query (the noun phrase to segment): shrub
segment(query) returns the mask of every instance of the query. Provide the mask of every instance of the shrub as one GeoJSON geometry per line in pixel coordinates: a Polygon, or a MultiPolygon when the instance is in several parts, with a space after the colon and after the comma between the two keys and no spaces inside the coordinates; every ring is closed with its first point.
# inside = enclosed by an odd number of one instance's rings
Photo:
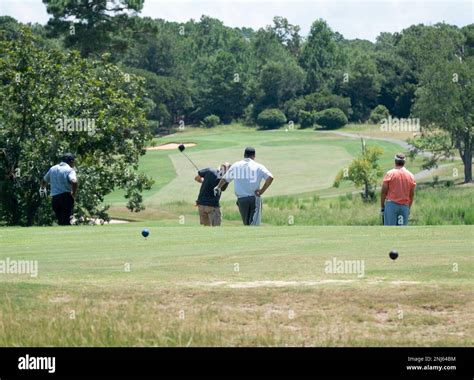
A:
{"type": "Polygon", "coordinates": [[[250,126],[254,126],[255,125],[254,110],[254,105],[252,104],[250,104],[244,109],[243,120],[244,125],[250,126]]]}
{"type": "Polygon", "coordinates": [[[315,114],[315,121],[317,124],[330,129],[340,128],[348,123],[348,120],[344,112],[337,108],[329,108],[315,114]]]}
{"type": "Polygon", "coordinates": [[[306,100],[302,97],[298,98],[297,98],[289,100],[284,104],[284,112],[288,120],[290,120],[296,123],[301,122],[300,117],[300,111],[305,110],[306,108],[306,100]]]}
{"type": "Polygon", "coordinates": [[[302,110],[299,112],[299,116],[300,124],[301,128],[308,128],[313,126],[314,124],[314,114],[310,112],[302,110]]]}
{"type": "Polygon", "coordinates": [[[203,125],[208,128],[214,127],[221,123],[219,116],[212,114],[213,115],[206,116],[203,120],[203,125]]]}
{"type": "Polygon", "coordinates": [[[351,102],[350,98],[337,95],[331,93],[326,91],[322,91],[324,92],[312,93],[304,97],[306,104],[306,111],[313,111],[322,110],[330,108],[338,108],[343,111],[347,118],[350,118],[352,114],[351,102]]]}
{"type": "Polygon", "coordinates": [[[375,124],[379,123],[384,119],[388,118],[390,115],[389,111],[385,106],[380,104],[375,107],[372,111],[370,115],[369,120],[370,122],[375,124]]]}
{"type": "Polygon", "coordinates": [[[257,120],[257,124],[263,129],[275,129],[280,127],[286,123],[286,117],[282,111],[278,109],[272,108],[274,109],[267,109],[259,113],[257,120]]]}

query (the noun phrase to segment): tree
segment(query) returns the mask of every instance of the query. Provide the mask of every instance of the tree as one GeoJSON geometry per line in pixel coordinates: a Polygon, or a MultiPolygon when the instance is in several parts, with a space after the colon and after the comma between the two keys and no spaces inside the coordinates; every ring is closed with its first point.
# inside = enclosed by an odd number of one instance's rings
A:
{"type": "Polygon", "coordinates": [[[367,202],[372,202],[376,200],[375,189],[380,178],[383,173],[379,164],[378,161],[383,152],[381,148],[374,146],[365,146],[365,141],[362,139],[362,155],[353,160],[349,167],[340,171],[336,177],[333,186],[337,188],[342,181],[351,181],[357,186],[364,186],[364,191],[361,197],[367,202]]]}
{"type": "Polygon", "coordinates": [[[322,20],[318,20],[313,23],[308,37],[303,47],[300,59],[300,63],[307,73],[307,85],[309,92],[315,92],[331,86],[338,68],[342,67],[344,61],[341,49],[336,42],[337,36],[328,26],[326,22],[322,20]]]}
{"type": "Polygon", "coordinates": [[[210,114],[215,114],[225,123],[229,123],[232,119],[240,117],[242,115],[245,105],[243,79],[244,81],[244,75],[240,65],[231,53],[221,50],[209,57],[202,57],[200,62],[201,74],[196,82],[197,87],[197,91],[195,103],[197,108],[191,116],[200,121],[206,116],[210,114]]]}
{"type": "Polygon", "coordinates": [[[103,205],[104,196],[117,188],[124,188],[129,210],[138,211],[143,209],[141,191],[151,187],[152,181],[147,177],[137,172],[139,157],[145,153],[145,148],[150,135],[143,110],[145,94],[143,90],[143,80],[132,75],[127,79],[123,72],[105,60],[95,61],[81,59],[78,52],[65,52],[45,49],[28,28],[24,27],[12,38],[6,39],[0,38],[0,140],[0,220],[12,225],[31,225],[41,223],[51,223],[50,205],[41,199],[39,192],[40,180],[51,165],[57,163],[62,153],[69,150],[77,155],[78,175],[81,189],[77,200],[77,210],[80,216],[106,218],[107,207],[103,205]]]}
{"type": "Polygon", "coordinates": [[[258,83],[256,106],[257,112],[266,108],[278,108],[282,107],[284,102],[298,95],[303,90],[305,77],[305,73],[293,60],[285,64],[280,62],[270,62],[263,66],[260,72],[258,83]]]}
{"type": "MultiPolygon", "coordinates": [[[[458,151],[463,162],[465,182],[472,182],[472,161],[474,146],[474,129],[473,125],[474,117],[474,55],[449,61],[438,59],[425,69],[420,81],[421,86],[416,93],[413,115],[420,118],[425,128],[432,133],[411,141],[418,151],[425,150],[428,146],[437,154],[436,158],[450,155],[453,149],[458,151]],[[444,132],[441,136],[438,131],[444,132]]],[[[431,159],[429,166],[436,166],[436,160],[431,159]]]]}
{"type": "Polygon", "coordinates": [[[48,22],[48,26],[55,36],[62,35],[64,39],[66,47],[76,48],[80,51],[82,56],[86,57],[93,53],[100,54],[109,49],[124,51],[127,48],[129,40],[120,37],[120,32],[129,19],[129,14],[137,14],[143,7],[144,0],[43,0],[47,11],[52,17],[48,22]]]}
{"type": "Polygon", "coordinates": [[[364,54],[358,54],[351,60],[348,81],[341,86],[342,95],[349,97],[351,101],[352,113],[351,119],[355,121],[366,121],[370,115],[370,111],[377,105],[377,100],[380,89],[380,79],[378,75],[376,66],[371,56],[364,54]]]}

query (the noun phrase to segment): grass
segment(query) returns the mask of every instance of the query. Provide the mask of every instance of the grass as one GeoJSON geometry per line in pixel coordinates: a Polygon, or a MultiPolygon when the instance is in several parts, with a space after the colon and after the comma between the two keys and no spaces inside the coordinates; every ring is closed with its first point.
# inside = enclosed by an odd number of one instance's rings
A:
{"type": "MultiPolygon", "coordinates": [[[[332,188],[332,184],[337,172],[348,165],[352,159],[360,153],[360,140],[307,130],[291,130],[261,131],[235,124],[230,126],[220,126],[212,129],[198,128],[190,128],[162,138],[155,139],[153,144],[158,145],[170,142],[193,142],[197,145],[186,150],[187,154],[201,167],[216,166],[221,162],[227,160],[233,162],[241,158],[243,147],[253,145],[257,150],[257,160],[265,164],[275,176],[275,181],[266,197],[290,196],[298,198],[298,203],[304,208],[308,207],[307,198],[317,196],[323,198],[344,195],[359,190],[350,183],[343,183],[339,189],[332,188]]],[[[124,206],[123,193],[118,190],[106,198],[106,202],[112,205],[111,215],[116,218],[143,220],[175,220],[181,215],[194,219],[195,210],[193,206],[199,189],[198,184],[193,181],[195,170],[180,152],[172,151],[150,151],[142,159],[140,170],[153,177],[156,182],[152,189],[144,193],[144,199],[147,209],[144,213],[134,214],[127,212],[124,206]]],[[[461,180],[462,168],[459,162],[442,163],[444,165],[430,177],[422,179],[420,183],[432,181],[434,176],[440,181],[461,180]],[[452,177],[453,168],[458,169],[459,177],[452,177]]],[[[394,154],[402,148],[392,142],[371,140],[367,144],[378,145],[384,149],[384,154],[379,162],[385,171],[392,167],[394,154]]],[[[226,211],[228,220],[238,220],[234,206],[233,184],[223,195],[223,203],[230,205],[226,211]]],[[[378,129],[374,125],[349,125],[340,130],[352,132],[358,130],[370,135],[378,129]]],[[[413,173],[421,171],[421,157],[407,165],[413,173]]],[[[337,224],[353,224],[354,215],[346,215],[346,219],[337,224]]],[[[332,224],[327,217],[318,222],[312,221],[308,224],[332,224]]],[[[369,213],[362,213],[357,220],[367,217],[369,213]]],[[[377,218],[372,214],[370,224],[374,224],[377,218]]],[[[288,215],[275,216],[280,219],[288,215]]],[[[360,206],[355,204],[349,208],[360,206]]]]}
{"type": "Polygon", "coordinates": [[[471,321],[474,264],[471,258],[474,241],[473,226],[457,226],[396,228],[369,227],[306,227],[302,226],[257,228],[229,227],[208,229],[190,226],[163,227],[157,222],[146,224],[152,233],[146,241],[139,233],[144,224],[115,225],[65,228],[0,228],[1,258],[39,260],[39,276],[0,274],[0,346],[215,346],[226,345],[249,346],[337,346],[440,345],[445,346],[472,345],[474,333],[471,321]],[[365,275],[325,273],[325,262],[334,258],[341,260],[364,260],[365,275]],[[400,258],[393,262],[387,256],[394,247],[400,252],[400,258]]]}

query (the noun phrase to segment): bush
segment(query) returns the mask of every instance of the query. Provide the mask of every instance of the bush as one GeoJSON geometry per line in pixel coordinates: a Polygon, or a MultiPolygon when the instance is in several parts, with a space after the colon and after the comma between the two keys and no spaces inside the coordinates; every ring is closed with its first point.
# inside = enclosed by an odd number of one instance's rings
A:
{"type": "Polygon", "coordinates": [[[350,118],[352,114],[351,102],[350,98],[337,95],[331,93],[326,91],[319,93],[312,93],[304,97],[306,104],[306,111],[313,111],[324,110],[330,108],[338,108],[343,111],[347,118],[350,118]]]}
{"type": "Polygon", "coordinates": [[[278,109],[272,108],[274,109],[267,109],[261,112],[260,113],[257,118],[257,124],[263,129],[275,129],[280,127],[286,123],[286,117],[282,111],[278,109]]]}
{"type": "Polygon", "coordinates": [[[250,126],[254,126],[255,125],[254,112],[254,105],[252,104],[250,104],[244,109],[243,120],[244,125],[250,126]]]}
{"type": "Polygon", "coordinates": [[[329,108],[315,114],[315,122],[319,125],[329,129],[339,128],[347,124],[348,120],[346,116],[343,111],[337,108],[329,108]]]}
{"type": "Polygon", "coordinates": [[[212,114],[213,115],[206,116],[203,120],[203,125],[208,128],[214,127],[221,123],[219,116],[212,114]]]}
{"type": "Polygon", "coordinates": [[[314,114],[310,112],[302,110],[301,110],[299,114],[300,126],[302,128],[308,128],[313,126],[314,124],[314,114]]]}
{"type": "Polygon", "coordinates": [[[301,98],[297,98],[289,100],[284,104],[284,112],[288,120],[290,120],[294,122],[295,123],[301,122],[300,117],[300,111],[305,110],[306,108],[306,102],[304,98],[300,97],[301,98]]]}
{"type": "Polygon", "coordinates": [[[385,106],[380,104],[375,107],[372,111],[369,118],[369,121],[374,124],[380,123],[382,120],[388,118],[390,115],[389,111],[385,106]]]}

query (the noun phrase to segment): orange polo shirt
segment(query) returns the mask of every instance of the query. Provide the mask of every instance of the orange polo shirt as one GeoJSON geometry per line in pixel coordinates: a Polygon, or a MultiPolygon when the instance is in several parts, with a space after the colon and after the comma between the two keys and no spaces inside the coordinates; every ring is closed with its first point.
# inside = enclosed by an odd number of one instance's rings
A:
{"type": "Polygon", "coordinates": [[[413,174],[404,167],[398,167],[388,171],[384,177],[383,182],[388,184],[388,191],[386,199],[392,201],[396,203],[405,205],[409,205],[411,200],[410,197],[411,190],[416,187],[416,182],[413,174]]]}

